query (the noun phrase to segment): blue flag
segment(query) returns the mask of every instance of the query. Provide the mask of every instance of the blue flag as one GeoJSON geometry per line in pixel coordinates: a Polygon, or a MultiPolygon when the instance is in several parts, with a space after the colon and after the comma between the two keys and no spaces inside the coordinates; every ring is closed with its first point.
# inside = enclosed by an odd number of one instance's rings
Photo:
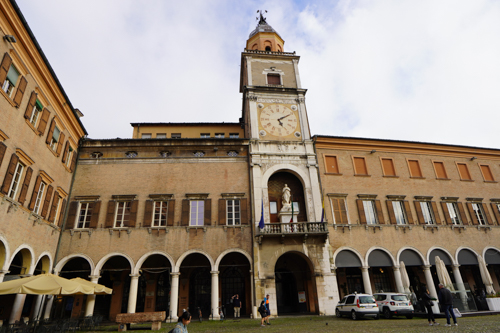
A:
{"type": "Polygon", "coordinates": [[[322,198],[322,209],[321,222],[324,222],[324,217],[325,213],[324,206],[324,201],[322,198]]]}
{"type": "Polygon", "coordinates": [[[263,199],[262,201],[261,217],[261,218],[259,222],[259,227],[260,229],[264,229],[264,216],[263,212],[264,214],[263,203],[263,199]]]}

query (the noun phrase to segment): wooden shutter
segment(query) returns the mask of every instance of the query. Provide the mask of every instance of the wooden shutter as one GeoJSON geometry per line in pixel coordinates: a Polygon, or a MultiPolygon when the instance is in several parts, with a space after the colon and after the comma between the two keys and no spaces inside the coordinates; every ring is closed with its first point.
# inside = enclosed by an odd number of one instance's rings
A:
{"type": "Polygon", "coordinates": [[[91,219],[90,221],[89,228],[97,228],[98,226],[99,215],[101,203],[101,201],[97,201],[93,203],[91,219]]]}
{"type": "Polygon", "coordinates": [[[112,228],[114,224],[115,215],[115,211],[116,201],[110,200],[109,202],[108,200],[108,205],[106,214],[105,227],[106,228],[112,228]]]}
{"type": "Polygon", "coordinates": [[[446,224],[451,225],[452,223],[450,214],[448,209],[447,204],[446,202],[441,202],[441,204],[445,219],[446,223],[446,224]]]}
{"type": "Polygon", "coordinates": [[[365,224],[367,223],[363,205],[363,200],[359,199],[356,200],[359,216],[360,220],[360,224],[365,224]]]}
{"type": "Polygon", "coordinates": [[[60,199],[59,195],[57,191],[54,191],[54,192],[51,209],[50,210],[48,221],[51,222],[53,222],[55,218],[55,216],[57,212],[57,207],[60,199]]]}
{"type": "Polygon", "coordinates": [[[440,218],[436,202],[435,201],[431,201],[431,204],[434,215],[435,223],[437,224],[441,224],[440,222],[440,218]]]}
{"type": "Polygon", "coordinates": [[[48,185],[47,189],[47,193],[45,195],[45,200],[43,206],[42,211],[40,215],[44,217],[45,218],[47,218],[48,210],[49,210],[50,202],[53,190],[53,186],[49,185],[48,185]]]}
{"type": "Polygon", "coordinates": [[[420,168],[419,161],[417,160],[408,160],[408,163],[410,171],[410,176],[413,177],[421,178],[422,177],[422,173],[420,168]]]}
{"type": "Polygon", "coordinates": [[[130,212],[129,227],[135,227],[136,225],[137,218],[138,204],[138,200],[133,200],[132,202],[131,200],[130,212]]]}
{"type": "Polygon", "coordinates": [[[0,167],[1,165],[3,160],[7,147],[3,142],[0,142],[0,167]]]}
{"type": "Polygon", "coordinates": [[[278,74],[267,74],[268,84],[273,85],[279,85],[281,84],[280,75],[278,74]]]}
{"type": "Polygon", "coordinates": [[[1,190],[2,193],[7,194],[11,185],[18,161],[19,161],[19,157],[14,153],[15,154],[12,154],[11,158],[3,183],[1,190]]]}
{"type": "Polygon", "coordinates": [[[472,223],[474,225],[478,225],[479,223],[479,222],[472,206],[472,203],[468,202],[466,204],[468,210],[471,217],[472,223]]]}
{"type": "Polygon", "coordinates": [[[443,162],[433,162],[436,173],[436,177],[440,179],[448,179],[445,167],[443,162]]]}
{"type": "Polygon", "coordinates": [[[421,206],[421,202],[419,201],[414,201],[414,204],[417,215],[417,219],[420,225],[421,224],[425,224],[425,221],[423,215],[421,206]]]}
{"type": "Polygon", "coordinates": [[[414,221],[411,211],[410,207],[409,202],[405,200],[404,202],[403,200],[404,207],[406,214],[408,224],[415,224],[414,221]]]}
{"type": "Polygon", "coordinates": [[[12,63],[12,60],[9,54],[6,52],[4,55],[3,59],[0,66],[0,84],[4,84],[2,83],[6,80],[7,74],[8,72],[12,63]]]}
{"type": "Polygon", "coordinates": [[[27,107],[24,114],[24,118],[25,118],[29,120],[31,117],[32,112],[35,106],[37,98],[37,95],[35,91],[34,90],[31,94],[27,107]]]}
{"type": "Polygon", "coordinates": [[[152,223],[153,211],[153,207],[154,201],[152,200],[147,200],[146,203],[145,207],[144,216],[143,226],[146,227],[150,227],[152,223]]]}
{"type": "Polygon", "coordinates": [[[63,219],[66,206],[67,201],[65,200],[67,199],[63,199],[61,206],[60,212],[60,216],[58,222],[58,226],[62,226],[63,219]]]}
{"type": "Polygon", "coordinates": [[[219,199],[218,204],[218,225],[225,225],[227,224],[226,217],[226,208],[227,202],[226,204],[226,199],[219,199]]]}
{"type": "Polygon", "coordinates": [[[457,165],[461,179],[464,180],[471,180],[471,178],[467,165],[464,163],[457,163],[457,165]]]}
{"type": "Polygon", "coordinates": [[[167,222],[167,226],[172,226],[174,225],[175,209],[175,200],[169,200],[168,203],[168,211],[167,222]]]}
{"type": "Polygon", "coordinates": [[[383,213],[381,206],[380,200],[374,200],[375,204],[376,211],[377,215],[378,223],[381,224],[385,224],[383,213]]]}
{"type": "Polygon", "coordinates": [[[50,144],[53,134],[56,124],[55,120],[55,116],[52,120],[48,134],[46,138],[46,143],[49,144],[50,144]]]}
{"type": "MultiPolygon", "coordinates": [[[[491,203],[491,207],[494,213],[495,219],[496,217],[497,225],[500,224],[500,212],[498,208],[496,203],[491,203]]],[[[493,224],[493,223],[494,222],[490,223],[493,224]]]]}
{"type": "Polygon", "coordinates": [[[341,198],[331,198],[331,203],[333,207],[335,223],[338,224],[348,224],[347,214],[346,209],[345,203],[345,199],[341,198]]]}
{"type": "Polygon", "coordinates": [[[42,112],[42,115],[37,129],[38,131],[38,135],[42,136],[44,134],[50,115],[50,111],[46,108],[44,108],[42,112]]]}
{"type": "Polygon", "coordinates": [[[388,158],[383,158],[381,159],[382,161],[383,171],[385,176],[396,176],[396,174],[394,164],[392,159],[388,158]]]}
{"type": "Polygon", "coordinates": [[[460,214],[461,218],[463,224],[467,224],[468,223],[466,217],[463,205],[461,202],[457,202],[458,209],[460,214]]]}
{"type": "Polygon", "coordinates": [[[487,204],[485,203],[483,203],[481,204],[483,208],[484,216],[487,225],[493,225],[493,221],[489,213],[487,204]]]}
{"type": "Polygon", "coordinates": [[[355,175],[366,175],[368,174],[366,164],[365,158],[363,157],[354,157],[353,160],[354,161],[355,175]]]}
{"type": "Polygon", "coordinates": [[[397,223],[393,207],[392,202],[391,200],[386,200],[386,203],[389,216],[390,222],[392,224],[397,224],[397,223]]]}
{"type": "Polygon", "coordinates": [[[23,75],[20,80],[18,85],[16,93],[13,100],[15,104],[19,107],[20,103],[21,105],[22,98],[26,89],[27,83],[27,81],[25,77],[23,75]]]}
{"type": "Polygon", "coordinates": [[[210,226],[211,224],[211,199],[205,199],[204,202],[205,207],[204,216],[204,226],[210,226]]]}
{"type": "Polygon", "coordinates": [[[247,198],[244,198],[240,199],[240,223],[243,225],[248,225],[250,221],[249,222],[248,211],[248,202],[247,198]]]}
{"type": "Polygon", "coordinates": [[[34,208],[36,201],[37,196],[39,191],[41,182],[42,182],[42,178],[41,176],[37,176],[37,177],[34,188],[32,194],[29,206],[28,207],[28,208],[31,212],[34,208]]]}
{"type": "Polygon", "coordinates": [[[56,152],[59,157],[60,154],[62,149],[62,145],[65,137],[64,133],[60,132],[59,138],[58,141],[57,150],[56,152]]]}
{"type": "Polygon", "coordinates": [[[75,169],[77,156],[77,152],[78,151],[74,150],[72,155],[72,159],[70,169],[70,170],[72,173],[75,169]]]}
{"type": "Polygon", "coordinates": [[[79,202],[75,201],[73,201],[70,203],[68,215],[64,227],[65,231],[67,229],[73,229],[75,226],[77,211],[79,204],[79,202]]]}
{"type": "Polygon", "coordinates": [[[69,151],[69,140],[67,140],[65,145],[64,152],[62,158],[62,163],[66,163],[66,159],[69,151]]]}
{"type": "Polygon", "coordinates": [[[23,184],[21,190],[20,195],[18,201],[23,206],[27,195],[28,189],[31,179],[33,171],[31,167],[28,167],[26,171],[26,172],[23,184]]]}
{"type": "Polygon", "coordinates": [[[340,172],[338,167],[337,158],[336,156],[325,156],[325,160],[326,170],[327,173],[332,173],[337,174],[340,172]]]}
{"type": "Polygon", "coordinates": [[[183,199],[182,202],[181,224],[181,226],[189,226],[189,214],[190,204],[190,200],[187,199],[183,199]]]}

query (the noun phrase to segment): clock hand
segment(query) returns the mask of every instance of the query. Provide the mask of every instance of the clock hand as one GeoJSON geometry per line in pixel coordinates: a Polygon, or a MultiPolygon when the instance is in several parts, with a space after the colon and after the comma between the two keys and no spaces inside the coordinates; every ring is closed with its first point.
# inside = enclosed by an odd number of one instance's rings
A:
{"type": "Polygon", "coordinates": [[[287,114],[289,115],[286,115],[280,118],[277,119],[280,120],[281,120],[291,115],[292,114],[287,114]]]}
{"type": "Polygon", "coordinates": [[[279,118],[278,121],[279,125],[283,127],[283,124],[279,118]]]}

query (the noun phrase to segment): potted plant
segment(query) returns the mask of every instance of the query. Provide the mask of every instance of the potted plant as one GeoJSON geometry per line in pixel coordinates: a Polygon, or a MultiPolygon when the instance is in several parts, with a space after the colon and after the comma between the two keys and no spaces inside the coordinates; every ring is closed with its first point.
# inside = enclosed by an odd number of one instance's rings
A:
{"type": "Polygon", "coordinates": [[[488,294],[486,297],[486,301],[488,305],[489,310],[492,311],[500,311],[500,292],[499,292],[492,294],[488,294]]]}

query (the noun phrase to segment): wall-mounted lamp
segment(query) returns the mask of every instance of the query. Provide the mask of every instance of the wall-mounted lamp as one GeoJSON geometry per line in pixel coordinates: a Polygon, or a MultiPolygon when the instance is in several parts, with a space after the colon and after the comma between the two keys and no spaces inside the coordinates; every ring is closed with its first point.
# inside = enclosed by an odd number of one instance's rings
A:
{"type": "Polygon", "coordinates": [[[477,159],[477,157],[473,157],[469,159],[472,161],[474,160],[477,159]]]}
{"type": "Polygon", "coordinates": [[[10,43],[15,43],[17,42],[16,38],[12,35],[5,35],[4,38],[6,41],[12,42],[10,43]]]}
{"type": "Polygon", "coordinates": [[[370,153],[371,154],[375,153],[377,151],[375,150],[371,150],[370,153]]]}

